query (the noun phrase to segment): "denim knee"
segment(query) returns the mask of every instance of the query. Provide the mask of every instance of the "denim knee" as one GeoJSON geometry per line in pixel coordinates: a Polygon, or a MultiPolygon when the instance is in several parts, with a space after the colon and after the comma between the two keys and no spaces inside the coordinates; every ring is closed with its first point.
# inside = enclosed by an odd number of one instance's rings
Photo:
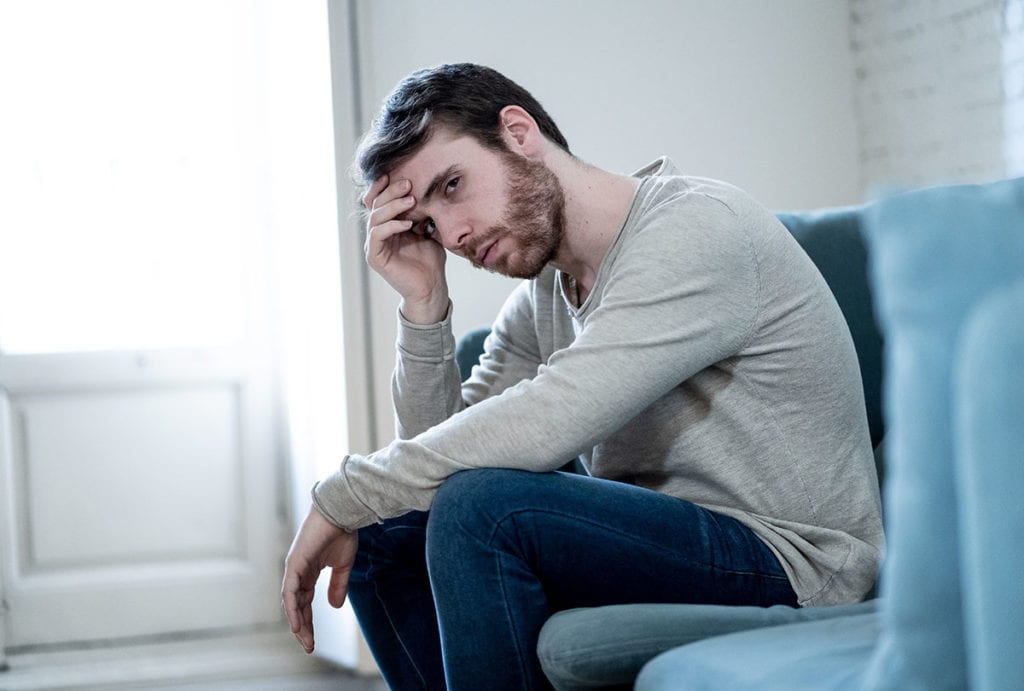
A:
{"type": "Polygon", "coordinates": [[[430,510],[430,522],[445,522],[462,514],[493,513],[498,506],[513,501],[519,487],[538,477],[537,473],[521,470],[501,468],[485,468],[461,471],[447,478],[438,490],[430,510]]]}
{"type": "Polygon", "coordinates": [[[517,495],[531,491],[525,486],[537,478],[537,474],[526,471],[498,468],[486,468],[461,471],[449,477],[441,486],[432,503],[427,524],[427,553],[449,543],[454,536],[472,534],[483,541],[508,514],[522,505],[517,495]]]}

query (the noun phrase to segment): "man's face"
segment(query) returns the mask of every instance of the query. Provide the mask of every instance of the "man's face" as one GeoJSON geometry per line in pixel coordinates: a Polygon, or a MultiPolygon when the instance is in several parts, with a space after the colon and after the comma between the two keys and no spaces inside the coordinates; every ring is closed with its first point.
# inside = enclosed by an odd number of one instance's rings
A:
{"type": "Polygon", "coordinates": [[[438,241],[447,249],[468,259],[477,267],[516,278],[533,278],[557,255],[564,228],[564,193],[556,177],[545,165],[510,152],[498,152],[484,147],[471,137],[454,135],[442,130],[435,133],[417,153],[390,172],[390,180],[410,179],[416,204],[403,217],[414,221],[412,232],[438,241]]]}

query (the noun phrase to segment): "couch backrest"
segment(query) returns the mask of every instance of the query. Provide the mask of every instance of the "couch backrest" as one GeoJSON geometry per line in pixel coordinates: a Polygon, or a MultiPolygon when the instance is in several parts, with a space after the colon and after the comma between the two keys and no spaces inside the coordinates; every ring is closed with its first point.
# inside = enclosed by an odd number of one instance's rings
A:
{"type": "Polygon", "coordinates": [[[867,251],[862,234],[863,206],[807,212],[783,212],[776,215],[790,231],[815,263],[829,285],[847,321],[859,359],[868,420],[873,446],[878,446],[884,435],[882,407],[882,387],[883,373],[881,333],[876,322],[868,274],[867,251]]]}
{"type": "Polygon", "coordinates": [[[1024,689],[1024,628],[1024,589],[1020,585],[1024,559],[1019,506],[1024,484],[1020,429],[1024,400],[1012,392],[1021,380],[1021,310],[1012,287],[1024,278],[1024,178],[979,185],[942,186],[895,195],[871,204],[863,213],[878,314],[886,336],[886,415],[892,426],[886,441],[891,472],[884,491],[888,549],[880,576],[882,632],[863,689],[1024,689]],[[965,669],[968,661],[973,677],[969,685],[965,669]]]}

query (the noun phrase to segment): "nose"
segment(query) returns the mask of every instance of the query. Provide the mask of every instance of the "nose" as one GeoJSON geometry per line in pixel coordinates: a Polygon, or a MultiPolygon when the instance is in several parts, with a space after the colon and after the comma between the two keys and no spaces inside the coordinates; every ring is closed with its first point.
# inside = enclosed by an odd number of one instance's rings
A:
{"type": "Polygon", "coordinates": [[[441,212],[434,215],[434,222],[442,245],[450,251],[460,254],[467,250],[472,233],[471,225],[463,218],[457,214],[441,212]]]}

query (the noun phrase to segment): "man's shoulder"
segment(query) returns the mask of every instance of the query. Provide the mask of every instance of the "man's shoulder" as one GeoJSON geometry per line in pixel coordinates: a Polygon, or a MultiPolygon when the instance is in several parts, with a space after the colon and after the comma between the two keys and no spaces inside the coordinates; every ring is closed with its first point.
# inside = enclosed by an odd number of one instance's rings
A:
{"type": "Polygon", "coordinates": [[[634,172],[630,175],[647,183],[648,187],[661,193],[670,193],[682,191],[697,195],[706,195],[716,197],[740,196],[750,198],[746,192],[734,184],[720,179],[687,173],[683,170],[668,156],[661,156],[634,172]]]}

